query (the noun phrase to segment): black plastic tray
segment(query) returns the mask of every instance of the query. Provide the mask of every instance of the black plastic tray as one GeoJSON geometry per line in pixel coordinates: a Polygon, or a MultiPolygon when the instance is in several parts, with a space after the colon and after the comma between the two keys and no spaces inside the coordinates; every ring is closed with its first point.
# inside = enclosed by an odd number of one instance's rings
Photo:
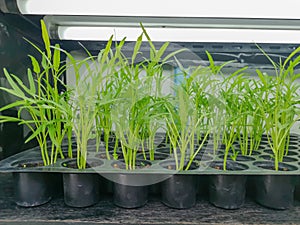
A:
{"type": "MultiPolygon", "coordinates": [[[[142,169],[128,170],[116,168],[112,165],[119,161],[99,158],[99,154],[106,154],[102,151],[96,152],[94,145],[89,146],[90,152],[89,150],[87,163],[100,161],[100,165],[83,170],[68,168],[62,165],[71,160],[69,158],[63,159],[59,158],[55,164],[49,166],[29,167],[19,167],[20,163],[39,161],[41,161],[41,155],[38,147],[22,152],[0,161],[0,173],[19,172],[42,172],[75,173],[88,173],[111,174],[121,173],[124,174],[130,173],[131,174],[172,174],[176,173],[185,174],[241,174],[249,175],[279,174],[300,175],[300,138],[291,140],[291,143],[289,153],[284,162],[279,164],[280,166],[288,169],[287,171],[277,171],[265,168],[268,162],[272,161],[270,151],[267,146],[262,145],[262,149],[254,155],[248,157],[250,161],[244,161],[243,157],[235,162],[228,156],[228,163],[238,164],[240,169],[241,170],[228,170],[216,169],[215,164],[222,165],[223,158],[223,154],[211,154],[209,150],[204,150],[204,157],[196,162],[195,169],[186,171],[177,171],[168,169],[163,166],[168,163],[166,161],[175,161],[172,156],[164,160],[155,160],[150,162],[152,166],[142,169]]],[[[273,161],[272,163],[268,165],[273,165],[273,161]]]]}

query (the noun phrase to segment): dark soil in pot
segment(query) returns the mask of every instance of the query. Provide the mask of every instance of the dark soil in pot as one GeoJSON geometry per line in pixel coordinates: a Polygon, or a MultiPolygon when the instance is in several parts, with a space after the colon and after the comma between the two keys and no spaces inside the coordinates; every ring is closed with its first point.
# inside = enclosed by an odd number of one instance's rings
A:
{"type": "Polygon", "coordinates": [[[212,155],[212,156],[220,154],[223,152],[224,152],[224,145],[220,145],[217,147],[219,148],[214,150],[214,145],[212,144],[208,144],[202,149],[201,149],[199,153],[201,154],[201,152],[205,154],[206,155],[212,155]]]}
{"type": "Polygon", "coordinates": [[[95,157],[97,158],[104,159],[108,159],[109,156],[109,160],[119,160],[124,158],[123,155],[123,154],[120,148],[119,147],[116,151],[114,150],[109,150],[108,152],[108,156],[107,153],[106,154],[105,149],[104,151],[100,151],[97,153],[96,153],[95,157]]]}
{"type": "MultiPolygon", "coordinates": [[[[256,159],[250,156],[238,155],[235,157],[234,158],[232,154],[228,154],[228,156],[227,160],[241,162],[246,162],[253,161],[256,159]]],[[[220,157],[219,155],[220,159],[224,159],[224,155],[220,155],[220,157]]]]}
{"type": "Polygon", "coordinates": [[[252,151],[251,156],[257,156],[262,154],[261,150],[254,150],[256,151],[252,151]]]}
{"type": "MultiPolygon", "coordinates": [[[[274,157],[271,155],[261,155],[258,157],[264,160],[269,161],[275,162],[274,161],[274,157]]],[[[283,158],[283,162],[294,162],[299,161],[295,158],[294,158],[286,156],[286,157],[283,158]]]]}
{"type": "MultiPolygon", "coordinates": [[[[119,141],[117,145],[115,142],[109,142],[108,145],[108,150],[113,151],[116,147],[117,149],[121,147],[121,143],[119,141]]],[[[105,145],[104,148],[105,150],[105,145]]]]}
{"type": "MultiPolygon", "coordinates": [[[[62,153],[64,157],[64,158],[68,159],[66,158],[72,159],[77,157],[77,150],[75,149],[72,150],[72,154],[71,151],[69,154],[68,149],[64,149],[62,152],[62,153]]],[[[60,154],[59,155],[60,157],[60,154]]]]}
{"type": "MultiPolygon", "coordinates": [[[[166,159],[170,157],[170,155],[165,153],[155,152],[154,155],[154,160],[162,160],[166,159]]],[[[137,155],[137,159],[148,160],[150,160],[150,153],[144,153],[146,154],[140,153],[138,154],[137,155]]]]}
{"type": "Polygon", "coordinates": [[[166,147],[158,147],[155,151],[159,153],[164,153],[165,154],[172,155],[172,149],[171,151],[169,146],[166,147]]]}
{"type": "MultiPolygon", "coordinates": [[[[145,160],[137,159],[135,163],[135,169],[140,169],[147,168],[151,167],[151,163],[149,161],[145,160]]],[[[116,168],[117,169],[126,169],[126,165],[124,160],[123,159],[112,163],[112,167],[116,168]]]]}
{"type": "MultiPolygon", "coordinates": [[[[113,201],[115,205],[124,208],[138,208],[143,206],[147,203],[148,199],[148,191],[147,176],[138,174],[122,174],[120,171],[120,174],[116,174],[112,175],[114,183],[113,184],[113,201]]],[[[136,165],[135,169],[141,169],[150,167],[151,163],[145,160],[140,160],[136,159],[136,165]]],[[[117,169],[123,170],[127,169],[125,164],[124,161],[117,161],[112,164],[113,167],[117,169]]],[[[148,178],[150,179],[151,174],[148,178]]]]}
{"type": "MultiPolygon", "coordinates": [[[[268,147],[269,146],[268,142],[265,141],[261,141],[258,147],[258,150],[251,149],[253,150],[251,151],[259,151],[264,149],[268,147]]],[[[234,143],[234,145],[233,145],[236,151],[242,152],[240,151],[241,147],[240,143],[234,143]]],[[[248,153],[249,154],[251,148],[251,144],[249,143],[247,147],[248,153]]]]}
{"type": "MultiPolygon", "coordinates": [[[[293,175],[260,175],[255,177],[255,200],[260,204],[266,207],[274,209],[280,209],[282,210],[287,209],[293,206],[294,192],[297,177],[293,175]]],[[[268,161],[262,162],[255,162],[254,165],[264,169],[274,169],[274,162],[268,161]]],[[[279,163],[279,171],[288,171],[297,169],[296,167],[283,163],[279,163]]]]}
{"type": "Polygon", "coordinates": [[[167,134],[165,134],[165,136],[162,141],[161,144],[170,144],[170,140],[167,134]]]}
{"type": "Polygon", "coordinates": [[[215,157],[211,155],[204,152],[200,152],[195,156],[194,161],[201,162],[205,162],[212,161],[215,157]]]}
{"type": "MultiPolygon", "coordinates": [[[[108,142],[114,143],[116,141],[116,137],[115,133],[111,131],[112,132],[109,132],[108,138],[108,142]]],[[[105,142],[105,135],[103,131],[102,134],[100,136],[100,140],[103,142],[105,142]]]]}
{"type": "MultiPolygon", "coordinates": [[[[285,155],[290,156],[297,156],[298,154],[298,152],[296,151],[289,150],[287,154],[285,155]]],[[[274,154],[272,150],[271,149],[267,149],[262,152],[273,155],[274,154]]]]}
{"type": "MultiPolygon", "coordinates": [[[[95,153],[95,157],[101,159],[108,159],[108,157],[106,153],[104,152],[100,152],[96,154],[95,153]]],[[[113,154],[112,156],[109,152],[109,158],[112,159],[113,159],[113,154]]]]}
{"type": "MultiPolygon", "coordinates": [[[[158,147],[159,146],[165,146],[166,143],[164,142],[165,138],[165,135],[161,134],[156,134],[153,141],[154,146],[158,147]]],[[[147,137],[144,142],[144,146],[146,147],[148,146],[148,142],[147,137]]]]}
{"type": "MultiPolygon", "coordinates": [[[[161,194],[162,202],[169,207],[179,209],[183,209],[190,208],[194,206],[196,202],[197,188],[197,180],[198,176],[192,175],[179,174],[175,174],[169,178],[165,180],[161,183],[161,194]]],[[[163,167],[167,169],[171,169],[175,172],[175,164],[174,160],[169,160],[159,164],[163,167]]],[[[196,164],[192,164],[190,169],[194,169],[198,168],[196,164]]]]}
{"type": "Polygon", "coordinates": [[[164,142],[162,142],[158,144],[157,147],[157,148],[161,148],[169,146],[170,145],[164,142]]]}
{"type": "MultiPolygon", "coordinates": [[[[51,178],[50,174],[39,172],[14,172],[13,175],[14,190],[15,196],[15,201],[17,205],[24,207],[32,207],[42,205],[50,201],[52,197],[52,193],[50,184],[51,178]]],[[[42,167],[44,162],[40,161],[33,160],[27,159],[29,160],[24,160],[13,164],[14,166],[26,169],[32,167],[42,167]]]]}
{"type": "MultiPolygon", "coordinates": [[[[71,173],[63,173],[64,198],[65,204],[72,207],[87,207],[96,204],[100,199],[100,178],[98,174],[86,173],[76,173],[75,171],[71,173]]],[[[77,169],[76,160],[70,160],[63,163],[63,166],[70,168],[77,169]]],[[[95,166],[99,166],[103,164],[103,162],[99,160],[100,161],[95,161],[87,163],[87,168],[93,167],[95,166]]]]}
{"type": "MultiPolygon", "coordinates": [[[[237,209],[242,207],[244,203],[245,199],[246,191],[246,184],[247,176],[243,175],[209,175],[209,201],[214,205],[221,208],[228,209],[237,209]]],[[[226,169],[231,171],[244,170],[248,168],[246,165],[232,161],[227,161],[226,169]]],[[[218,161],[213,163],[209,166],[216,169],[223,170],[223,161],[218,161]]]]}

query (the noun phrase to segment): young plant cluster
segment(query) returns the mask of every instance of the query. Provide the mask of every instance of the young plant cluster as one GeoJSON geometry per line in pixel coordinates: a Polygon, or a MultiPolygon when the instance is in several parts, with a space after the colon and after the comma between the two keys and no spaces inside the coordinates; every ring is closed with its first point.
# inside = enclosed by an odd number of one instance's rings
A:
{"type": "Polygon", "coordinates": [[[165,140],[174,159],[176,170],[188,170],[196,158],[203,153],[209,140],[213,142],[212,152],[224,151],[224,170],[229,155],[234,160],[238,154],[250,155],[255,151],[259,151],[262,137],[265,134],[274,156],[275,169],[278,169],[278,164],[288,152],[290,130],[299,118],[298,104],[299,98],[297,80],[300,76],[295,72],[300,60],[299,49],[295,50],[286,60],[278,65],[265,54],[273,65],[275,73],[270,75],[258,69],[255,76],[246,73],[247,68],[238,69],[229,75],[221,72],[230,62],[217,66],[208,51],[209,65],[184,68],[176,56],[185,49],[167,53],[169,43],[167,42],[157,49],[151,40],[143,26],[141,34],[136,41],[130,58],[125,56],[122,49],[125,43],[125,39],[115,44],[112,36],[105,47],[96,57],[83,47],[87,56],[83,59],[79,60],[58,45],[51,46],[45,25],[42,20],[42,35],[45,46],[45,51],[32,44],[42,56],[40,61],[31,55],[32,69],[28,69],[28,85],[4,68],[4,73],[10,87],[0,87],[4,91],[17,97],[19,100],[3,107],[0,111],[18,107],[19,113],[17,118],[1,116],[0,122],[16,122],[27,125],[32,132],[27,141],[37,138],[44,165],[50,165],[56,162],[57,158],[74,157],[75,153],[79,170],[87,167],[88,151],[104,151],[107,159],[122,159],[127,169],[132,170],[136,168],[138,154],[149,155],[149,160],[154,160],[157,146],[157,133],[162,132],[166,134],[165,140]],[[182,73],[168,76],[163,72],[170,62],[175,63],[182,73]],[[166,94],[163,89],[169,80],[173,80],[178,76],[183,76],[181,83],[172,85],[172,93],[166,94]],[[75,81],[73,85],[64,83],[62,77],[66,70],[71,70],[75,81]],[[141,51],[143,37],[147,39],[150,51],[149,57],[145,58],[141,51]],[[62,148],[62,144],[65,138],[68,142],[67,155],[62,148]],[[25,109],[30,115],[30,119],[24,119],[21,114],[25,109]],[[90,148],[90,139],[95,139],[94,148],[90,148]],[[74,149],[73,135],[76,141],[76,149],[74,149]],[[68,60],[61,60],[61,54],[68,60]]]}

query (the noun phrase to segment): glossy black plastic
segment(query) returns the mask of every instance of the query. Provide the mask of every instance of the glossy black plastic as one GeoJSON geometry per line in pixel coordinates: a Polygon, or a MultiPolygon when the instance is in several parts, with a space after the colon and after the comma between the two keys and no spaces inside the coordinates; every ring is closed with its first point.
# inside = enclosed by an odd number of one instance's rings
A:
{"type": "Polygon", "coordinates": [[[64,200],[66,205],[73,207],[85,207],[93,205],[97,203],[100,199],[100,179],[98,174],[91,174],[69,173],[65,173],[63,174],[64,196],[64,200]]]}
{"type": "Polygon", "coordinates": [[[13,177],[15,197],[15,201],[17,205],[24,207],[30,207],[42,205],[50,201],[52,197],[49,182],[50,179],[49,174],[43,173],[33,173],[22,172],[18,173],[13,173],[13,177]]]}
{"type": "Polygon", "coordinates": [[[114,183],[113,190],[113,200],[114,204],[120,207],[125,208],[136,208],[144,206],[147,203],[148,199],[148,186],[133,186],[116,183],[114,183]]]}
{"type": "Polygon", "coordinates": [[[274,209],[287,209],[293,206],[294,192],[296,181],[296,176],[282,175],[259,175],[255,177],[255,200],[260,204],[267,207],[274,209]]]}
{"type": "Polygon", "coordinates": [[[182,209],[190,208],[194,206],[196,202],[197,186],[197,181],[196,176],[190,175],[184,175],[176,174],[162,182],[161,186],[162,198],[162,202],[169,207],[173,208],[182,209]]]}
{"type": "Polygon", "coordinates": [[[237,209],[242,207],[244,203],[245,199],[246,191],[246,184],[247,176],[241,175],[213,175],[209,177],[209,201],[214,205],[221,208],[228,209],[237,209]]]}

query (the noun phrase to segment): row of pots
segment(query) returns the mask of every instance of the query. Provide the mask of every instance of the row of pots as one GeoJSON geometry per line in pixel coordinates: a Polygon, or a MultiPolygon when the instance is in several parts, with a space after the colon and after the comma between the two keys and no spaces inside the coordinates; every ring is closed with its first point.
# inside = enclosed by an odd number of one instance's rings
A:
{"type": "MultiPolygon", "coordinates": [[[[118,206],[126,208],[134,208],[143,206],[147,202],[148,196],[148,190],[159,187],[161,195],[162,202],[166,205],[173,208],[190,208],[195,204],[197,191],[201,193],[208,186],[208,190],[209,201],[216,206],[227,209],[234,209],[242,207],[246,193],[246,186],[251,190],[256,190],[252,197],[259,203],[267,207],[278,209],[285,209],[291,207],[293,203],[293,194],[296,183],[299,176],[291,175],[241,175],[242,171],[239,175],[189,175],[173,174],[169,175],[155,174],[144,174],[140,175],[127,173],[123,174],[121,170],[119,174],[106,175],[107,180],[98,174],[78,173],[71,171],[65,173],[31,172],[22,171],[13,173],[16,198],[16,203],[21,206],[27,207],[40,205],[48,202],[55,193],[49,190],[57,190],[59,186],[63,186],[64,198],[66,205],[73,207],[86,207],[97,203],[100,199],[101,190],[107,189],[108,183],[112,188],[114,203],[118,206]],[[155,180],[151,183],[159,183],[155,185],[137,183],[133,185],[134,181],[142,178],[149,180],[155,180]]],[[[256,153],[267,158],[262,158],[263,162],[254,162],[257,163],[262,163],[259,167],[266,169],[271,169],[263,167],[270,165],[265,162],[273,160],[269,156],[267,149],[262,146],[261,151],[256,153]]],[[[167,158],[171,158],[168,147],[156,149],[157,155],[161,154],[162,158],[157,158],[157,160],[162,160],[167,158]]],[[[219,161],[211,161],[210,166],[222,171],[222,153],[218,156],[219,161]]],[[[297,160],[299,148],[297,144],[297,140],[293,140],[297,148],[288,152],[297,160]]],[[[212,150],[207,142],[206,155],[199,155],[201,161],[205,161],[204,156],[209,156],[212,150]]],[[[240,156],[237,161],[251,160],[251,157],[245,156],[240,156]]],[[[242,166],[245,164],[239,163],[232,163],[238,166],[242,166]]],[[[244,170],[244,167],[232,169],[233,170],[244,170]]],[[[121,163],[118,169],[123,169],[121,163]]],[[[165,165],[164,167],[168,169],[173,169],[165,165]]],[[[144,154],[140,154],[141,160],[144,154]]],[[[228,165],[227,170],[231,169],[228,165]]],[[[283,170],[288,169],[284,166],[283,170]]],[[[107,154],[101,154],[105,157],[107,154]]]]}
{"type": "MultiPolygon", "coordinates": [[[[100,193],[110,191],[113,193],[113,201],[115,205],[125,208],[135,208],[143,206],[147,203],[149,190],[153,193],[160,193],[162,202],[169,207],[181,209],[193,207],[196,202],[196,197],[197,193],[205,195],[207,187],[208,191],[209,201],[215,206],[226,209],[237,209],[243,206],[246,194],[246,189],[258,203],[269,208],[280,209],[285,209],[290,208],[293,204],[294,194],[294,190],[300,176],[284,175],[197,175],[188,175],[176,174],[163,177],[160,182],[150,185],[142,185],[139,183],[132,185],[132,180],[139,180],[141,175],[135,174],[111,174],[109,178],[118,182],[113,182],[97,174],[69,173],[49,173],[20,172],[13,173],[16,203],[18,206],[29,207],[36,206],[44,204],[51,200],[52,196],[57,195],[57,191],[63,186],[64,198],[65,204],[72,207],[87,207],[96,204],[100,199],[100,193]]],[[[161,176],[160,175],[142,175],[144,179],[154,179],[150,176],[161,176]]]]}

